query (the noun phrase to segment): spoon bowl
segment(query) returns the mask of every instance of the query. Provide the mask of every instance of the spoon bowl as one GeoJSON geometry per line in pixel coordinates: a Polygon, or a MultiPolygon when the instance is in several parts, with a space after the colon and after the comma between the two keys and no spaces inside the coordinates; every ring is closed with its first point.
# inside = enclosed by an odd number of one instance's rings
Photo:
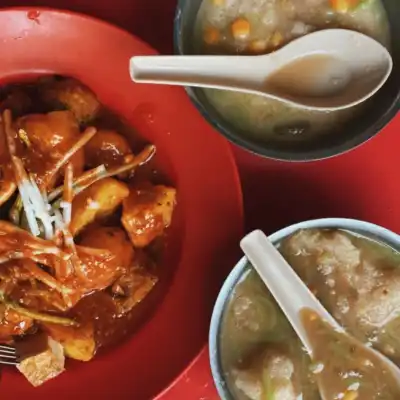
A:
{"type": "Polygon", "coordinates": [[[295,106],[315,110],[323,110],[332,111],[351,107],[365,101],[379,90],[390,76],[393,66],[391,55],[386,48],[372,38],[354,31],[343,29],[328,29],[315,32],[294,40],[282,48],[270,54],[257,56],[133,56],[130,61],[130,72],[132,80],[136,82],[166,84],[212,88],[245,92],[273,98],[295,106]]]}

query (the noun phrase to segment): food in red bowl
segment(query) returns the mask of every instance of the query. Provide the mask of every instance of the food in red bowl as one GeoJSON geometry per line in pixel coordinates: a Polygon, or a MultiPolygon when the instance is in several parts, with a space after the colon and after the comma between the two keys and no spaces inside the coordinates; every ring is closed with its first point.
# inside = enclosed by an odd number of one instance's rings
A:
{"type": "Polygon", "coordinates": [[[106,398],[148,399],[154,396],[179,374],[204,343],[213,300],[230,261],[228,257],[241,235],[242,213],[240,185],[229,145],[208,129],[180,89],[136,85],[129,80],[128,61],[131,55],[154,53],[148,46],[122,31],[91,18],[59,11],[18,9],[0,11],[2,62],[0,66],[0,106],[2,113],[2,180],[0,229],[3,237],[0,252],[2,263],[0,340],[13,345],[29,344],[36,337],[43,347],[34,349],[46,360],[48,368],[38,367],[37,356],[28,358],[18,366],[35,388],[14,369],[4,370],[1,390],[13,397],[106,398]]]}
{"type": "Polygon", "coordinates": [[[124,122],[98,101],[95,93],[76,79],[47,76],[27,83],[4,86],[0,99],[1,122],[0,131],[2,163],[1,167],[2,187],[0,198],[2,245],[0,249],[1,278],[0,299],[3,314],[0,323],[0,342],[10,354],[15,346],[19,360],[8,358],[8,362],[14,363],[33,386],[38,386],[65,371],[65,357],[81,361],[91,361],[98,350],[116,343],[131,332],[137,305],[145,300],[163,275],[159,267],[176,205],[177,190],[166,183],[155,163],[156,146],[147,144],[143,146],[142,141],[124,122]]]}

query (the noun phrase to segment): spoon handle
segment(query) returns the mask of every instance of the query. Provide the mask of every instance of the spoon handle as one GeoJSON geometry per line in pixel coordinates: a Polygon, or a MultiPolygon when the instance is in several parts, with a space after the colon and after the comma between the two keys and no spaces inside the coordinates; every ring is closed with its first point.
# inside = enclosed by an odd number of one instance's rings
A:
{"type": "Polygon", "coordinates": [[[300,311],[304,308],[312,309],[328,323],[340,332],[344,330],[325,309],[294,271],[263,232],[259,230],[255,230],[242,239],[240,245],[250,262],[272,294],[298,335],[302,342],[310,353],[312,353],[312,349],[300,318],[300,311]]]}
{"type": "Polygon", "coordinates": [[[247,91],[252,89],[257,90],[257,84],[266,74],[265,68],[261,66],[266,64],[256,56],[136,56],[131,58],[130,63],[130,73],[132,80],[136,82],[166,84],[174,85],[203,87],[232,90],[240,90],[247,91]]]}

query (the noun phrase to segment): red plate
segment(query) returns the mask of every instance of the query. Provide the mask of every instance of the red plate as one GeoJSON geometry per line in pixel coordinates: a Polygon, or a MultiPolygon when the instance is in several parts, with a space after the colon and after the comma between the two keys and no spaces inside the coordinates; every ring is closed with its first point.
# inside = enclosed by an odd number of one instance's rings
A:
{"type": "Polygon", "coordinates": [[[54,73],[72,76],[87,84],[96,92],[102,102],[128,120],[147,140],[157,145],[160,164],[178,190],[178,204],[167,260],[175,260],[173,280],[151,317],[131,339],[105,354],[100,354],[90,363],[73,363],[67,366],[67,371],[59,377],[36,389],[15,371],[7,370],[2,378],[0,397],[8,399],[122,399],[147,400],[163,389],[182,371],[206,340],[210,312],[221,280],[237,258],[235,251],[242,232],[242,200],[239,179],[228,143],[210,129],[190,103],[182,89],[163,86],[139,85],[130,82],[128,70],[129,57],[136,54],[155,54],[154,50],[127,33],[105,23],[82,15],[51,10],[32,11],[24,9],[0,10],[0,48],[1,52],[0,77],[2,81],[45,73],[54,73]]]}

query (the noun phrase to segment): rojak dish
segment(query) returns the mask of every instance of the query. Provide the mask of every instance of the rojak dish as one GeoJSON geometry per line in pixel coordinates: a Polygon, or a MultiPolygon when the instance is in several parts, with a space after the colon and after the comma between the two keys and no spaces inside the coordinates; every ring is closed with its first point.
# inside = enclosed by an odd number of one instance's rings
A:
{"type": "Polygon", "coordinates": [[[6,85],[0,89],[0,217],[0,343],[24,349],[25,358],[16,366],[35,387],[65,371],[65,357],[89,362],[100,348],[110,346],[132,332],[130,322],[133,309],[146,298],[158,281],[163,250],[176,203],[176,191],[156,168],[155,147],[132,134],[128,125],[100,103],[95,93],[76,79],[54,76],[46,76],[30,82],[6,85]]]}
{"type": "MultiPolygon", "coordinates": [[[[232,293],[223,316],[219,340],[221,365],[229,390],[235,400],[322,400],[316,383],[323,375],[328,400],[400,400],[400,384],[381,362],[371,358],[358,342],[333,330],[311,311],[305,309],[302,319],[313,348],[313,359],[308,355],[290,324],[269,292],[254,270],[249,267],[232,293]]],[[[400,254],[388,246],[350,232],[336,229],[303,229],[286,238],[279,245],[280,251],[301,278],[334,317],[353,337],[384,354],[397,364],[400,364],[400,254]]]]}

